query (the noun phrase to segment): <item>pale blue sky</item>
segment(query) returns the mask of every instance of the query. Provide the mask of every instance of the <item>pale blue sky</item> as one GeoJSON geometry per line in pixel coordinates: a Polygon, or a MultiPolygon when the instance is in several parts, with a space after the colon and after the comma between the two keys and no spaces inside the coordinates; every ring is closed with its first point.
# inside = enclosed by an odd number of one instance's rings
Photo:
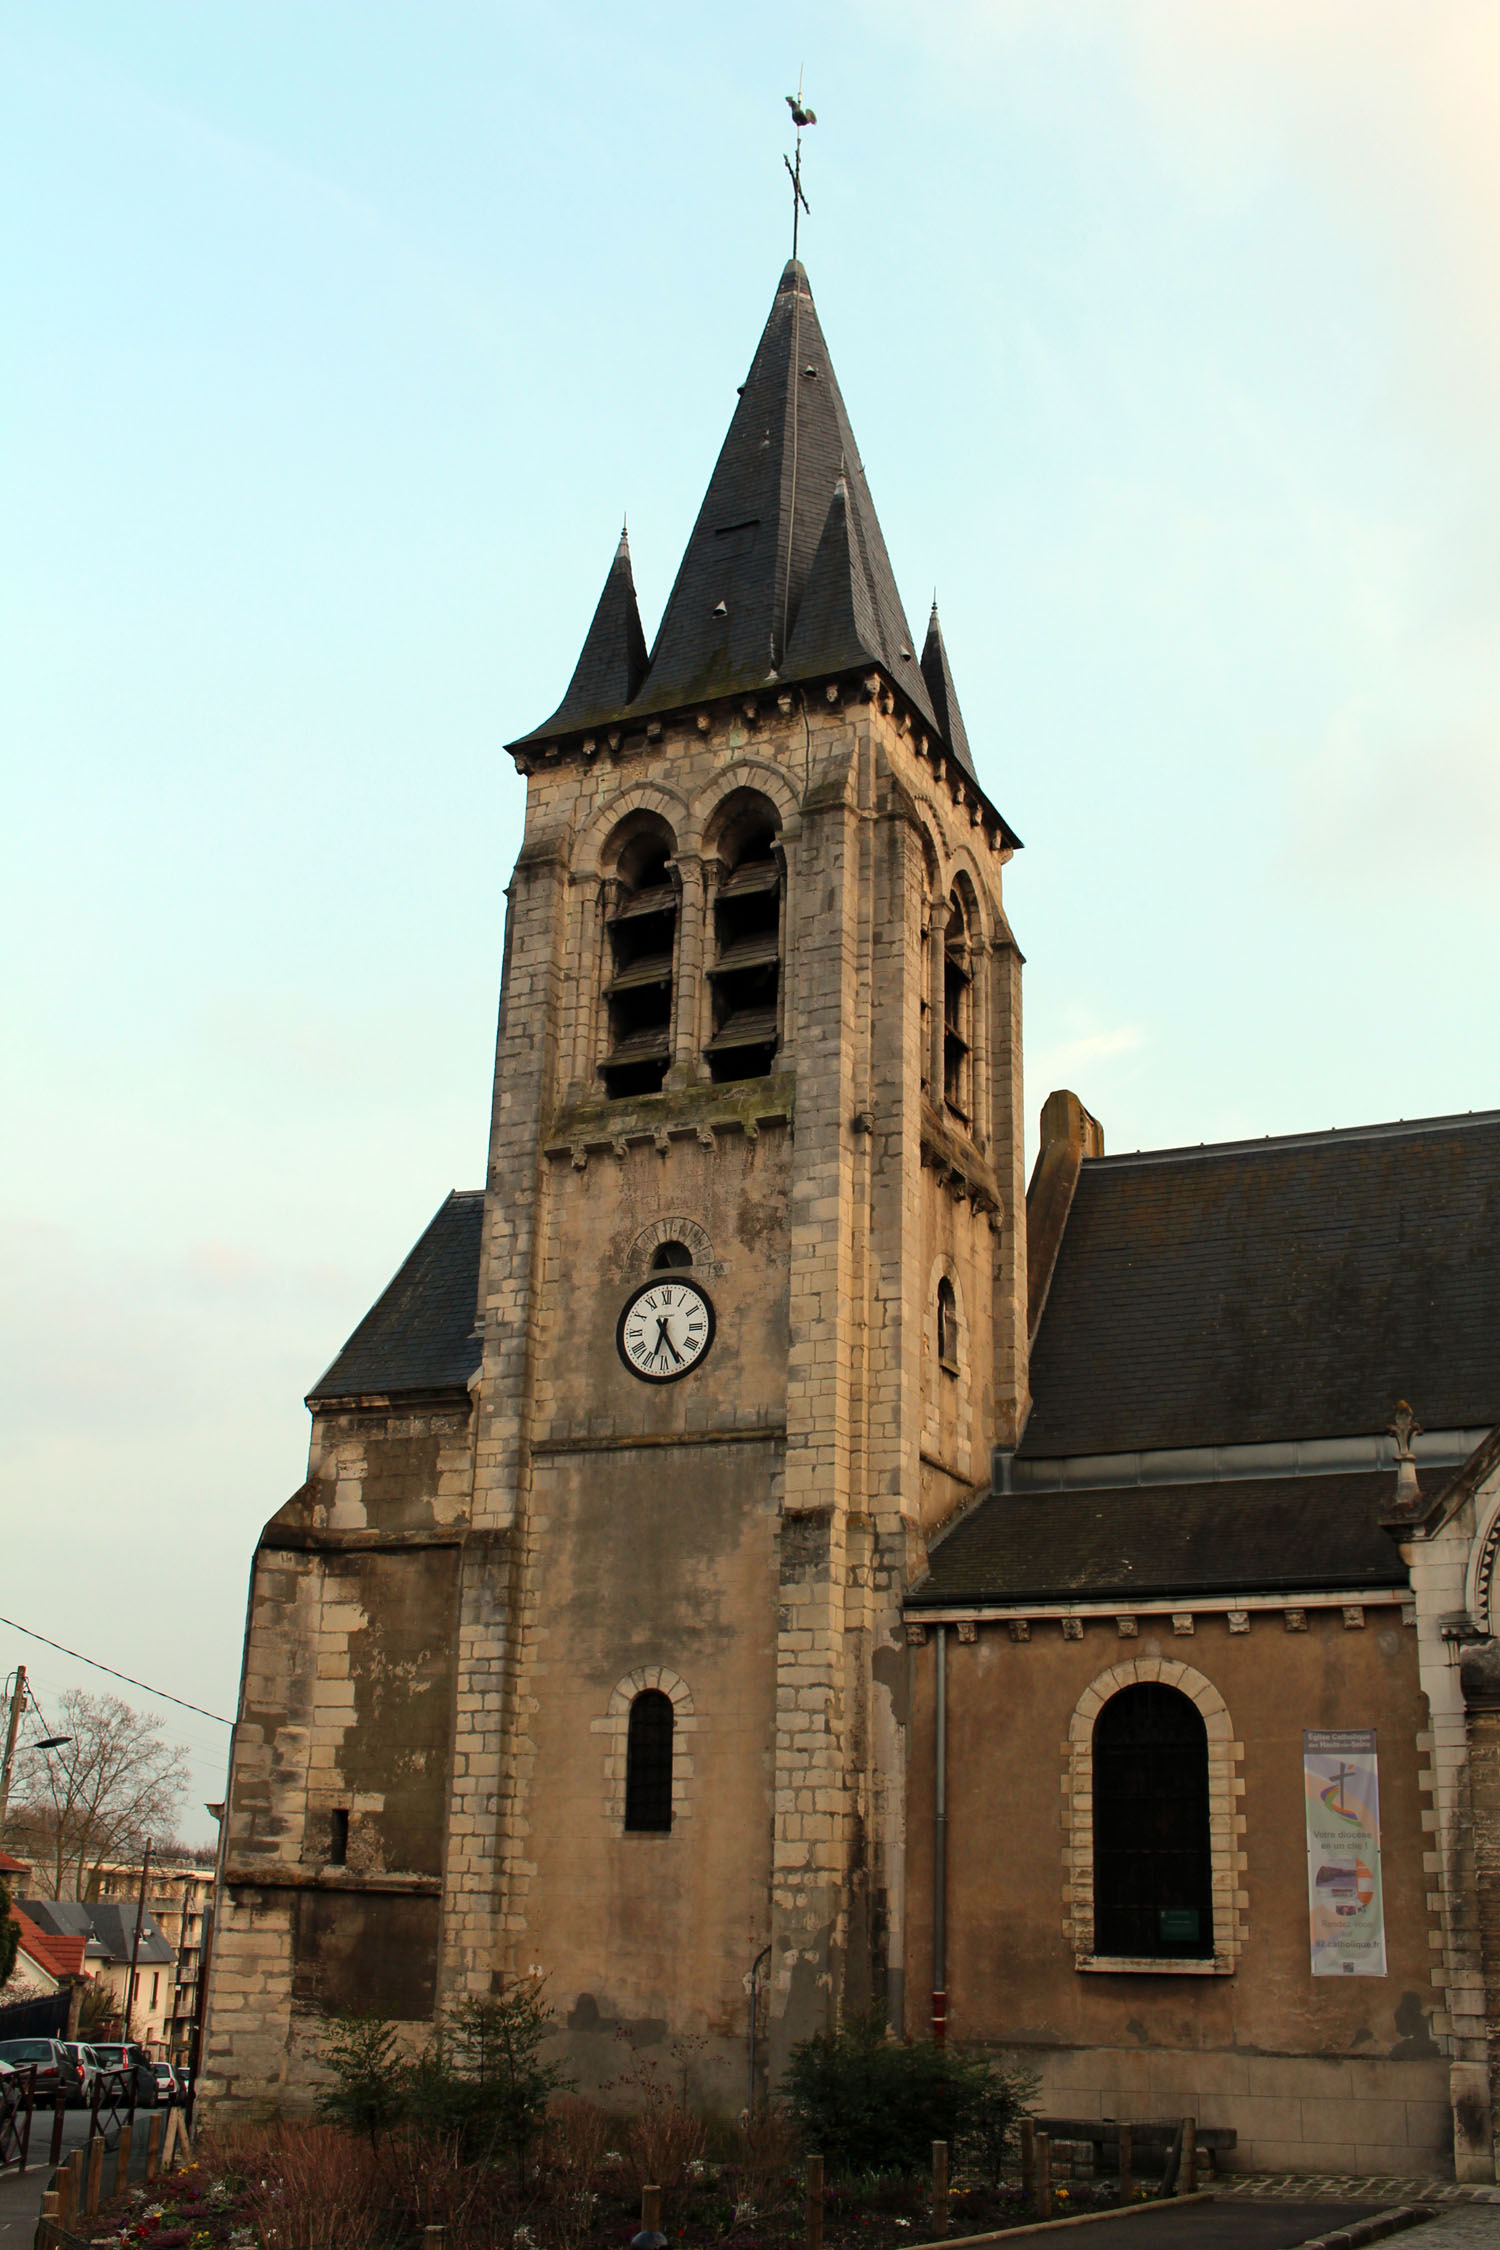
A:
{"type": "MultiPolygon", "coordinates": [[[[1008,893],[1027,968],[1028,1108],[1071,1083],[1122,1148],[1498,1105],[1500,586],[1500,158],[1492,118],[1500,18],[1489,0],[1060,0],[528,6],[361,0],[7,5],[0,76],[6,321],[0,713],[7,773],[5,1611],[219,1711],[233,1708],[246,1569],[255,1530],[302,1477],[306,1390],[450,1186],[481,1182],[502,913],[522,794],[499,745],[556,704],[627,508],[648,632],[655,623],[787,251],[784,95],[804,63],[809,101],[807,265],[912,622],[936,585],[982,779],[1025,841],[1008,893]]],[[[0,1663],[32,1660],[43,1693],[89,1676],[0,1628],[0,1663]]],[[[185,1720],[203,1797],[219,1794],[218,1730],[185,1720]]]]}

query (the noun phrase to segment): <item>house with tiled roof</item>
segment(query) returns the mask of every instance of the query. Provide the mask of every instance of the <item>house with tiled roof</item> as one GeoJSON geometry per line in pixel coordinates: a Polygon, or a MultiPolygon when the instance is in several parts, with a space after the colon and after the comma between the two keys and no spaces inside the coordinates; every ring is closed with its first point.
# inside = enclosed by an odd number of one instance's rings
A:
{"type": "MultiPolygon", "coordinates": [[[[897,2036],[959,2039],[1032,2061],[1050,2114],[1149,2121],[1195,2115],[1232,2165],[1495,2178],[1493,2078],[1500,2082],[1500,1658],[1490,1587],[1500,1512],[1500,1116],[1452,1117],[1120,1155],[1074,1093],[1050,1093],[1027,1183],[1018,944],[1008,916],[1004,748],[971,739],[938,611],[913,635],[805,269],[783,271],[652,639],[644,633],[628,541],[618,540],[561,701],[507,743],[526,794],[524,841],[509,885],[485,1179],[449,1197],[311,1390],[307,1476],[265,1522],[253,1563],[201,2092],[225,2110],[312,2102],[327,2017],[372,2008],[420,2042],[448,2004],[541,1969],[579,2088],[608,2096],[623,2044],[668,2058],[689,2099],[731,2114],[772,2095],[799,2040],[874,2008],[897,2036]]],[[[886,308],[862,296],[849,317],[877,352],[886,308]]]]}

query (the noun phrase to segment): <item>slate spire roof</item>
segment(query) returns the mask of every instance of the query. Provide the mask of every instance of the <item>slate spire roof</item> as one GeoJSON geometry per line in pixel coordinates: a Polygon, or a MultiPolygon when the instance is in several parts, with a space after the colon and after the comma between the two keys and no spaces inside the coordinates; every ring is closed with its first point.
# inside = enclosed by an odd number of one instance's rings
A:
{"type": "Polygon", "coordinates": [[[970,775],[975,774],[967,737],[940,625],[937,601],[935,594],[921,660],[921,667],[939,727],[954,756],[970,775]]]}
{"type": "Polygon", "coordinates": [[[558,709],[524,741],[603,723],[620,712],[635,698],[647,669],[647,653],[634,584],[627,530],[623,530],[570,684],[558,709]]]}
{"type": "Polygon", "coordinates": [[[973,769],[945,656],[938,671],[951,719],[938,708],[912,636],[804,269],[796,259],[787,264],[679,568],[648,663],[638,667],[641,647],[627,550],[617,558],[567,694],[552,718],[522,741],[684,707],[707,698],[869,666],[879,667],[972,775],[973,769]]]}

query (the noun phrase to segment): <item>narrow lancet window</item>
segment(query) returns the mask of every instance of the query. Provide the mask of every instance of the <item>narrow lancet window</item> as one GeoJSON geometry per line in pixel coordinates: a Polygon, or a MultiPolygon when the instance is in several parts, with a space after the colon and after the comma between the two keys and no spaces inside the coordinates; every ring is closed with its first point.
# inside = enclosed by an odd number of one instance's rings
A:
{"type": "Polygon", "coordinates": [[[609,1045],[600,1065],[609,1097],[617,1099],[654,1093],[661,1089],[671,1057],[674,965],[678,899],[669,864],[672,843],[664,831],[646,830],[632,839],[619,858],[615,899],[608,917],[608,957],[605,988],[609,1045]]]}
{"type": "Polygon", "coordinates": [[[958,1310],[953,1283],[946,1276],[939,1281],[937,1295],[937,1338],[939,1363],[945,1371],[956,1374],[959,1368],[958,1310]]]}
{"type": "Polygon", "coordinates": [[[714,902],[714,957],[709,971],[714,1025],[706,1052],[712,1079],[717,1083],[767,1076],[773,1068],[780,1037],[781,870],[773,825],[745,824],[728,841],[725,853],[726,870],[720,879],[714,902]]]}
{"type": "Polygon", "coordinates": [[[968,926],[961,900],[955,895],[952,900],[945,938],[944,981],[944,1096],[946,1108],[965,1126],[972,1118],[970,1061],[972,1046],[972,976],[968,926]]]}
{"type": "Polygon", "coordinates": [[[624,1829],[628,1832],[667,1833],[672,1828],[674,1712],[670,1698],[659,1689],[647,1689],[636,1695],[631,1704],[628,1722],[624,1829]]]}

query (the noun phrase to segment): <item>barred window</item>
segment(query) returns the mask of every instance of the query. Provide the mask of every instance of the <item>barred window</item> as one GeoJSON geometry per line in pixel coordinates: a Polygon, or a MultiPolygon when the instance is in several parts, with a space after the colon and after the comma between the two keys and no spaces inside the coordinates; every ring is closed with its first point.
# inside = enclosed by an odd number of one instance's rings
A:
{"type": "Polygon", "coordinates": [[[669,1833],[672,1825],[674,1712],[670,1697],[657,1688],[637,1693],[630,1706],[627,1737],[625,1809],[625,1831],[669,1833]]]}
{"type": "Polygon", "coordinates": [[[1142,1682],[1121,1689],[1101,1708],[1093,1730],[1094,1949],[1096,1955],[1132,1958],[1208,1958],[1213,1952],[1208,1743],[1204,1720],[1190,1697],[1160,1682],[1142,1682]]]}

